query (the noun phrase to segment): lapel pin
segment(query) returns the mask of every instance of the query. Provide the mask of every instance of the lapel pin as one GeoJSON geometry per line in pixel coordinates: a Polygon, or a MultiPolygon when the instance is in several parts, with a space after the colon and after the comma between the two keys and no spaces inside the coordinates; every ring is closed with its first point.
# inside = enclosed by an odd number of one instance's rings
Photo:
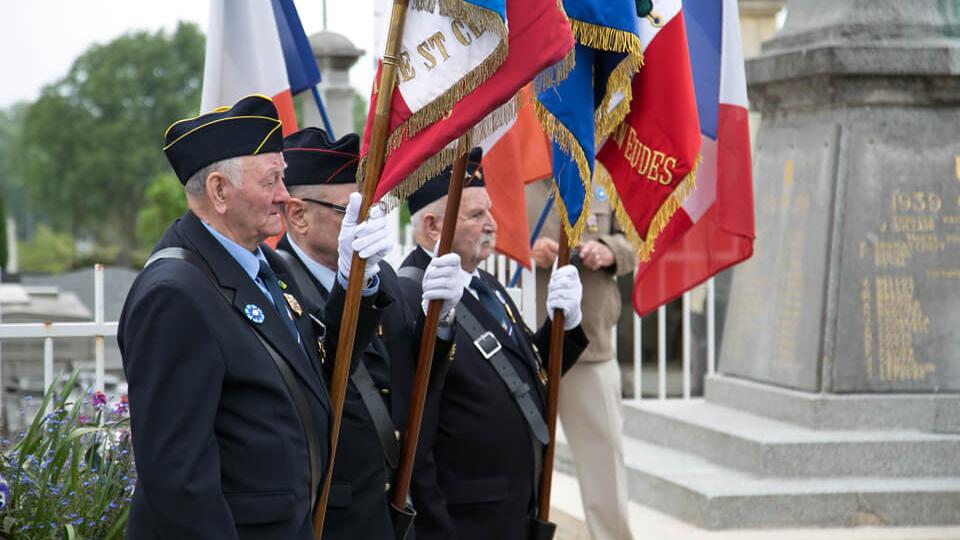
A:
{"type": "Polygon", "coordinates": [[[283,295],[288,304],[290,308],[298,317],[302,316],[302,308],[297,299],[292,295],[288,293],[284,293],[283,295]]]}
{"type": "Polygon", "coordinates": [[[247,304],[244,309],[244,313],[248,319],[257,324],[263,323],[265,319],[265,315],[262,309],[258,306],[254,304],[247,304]]]}
{"type": "Polygon", "coordinates": [[[287,288],[287,284],[282,280],[278,279],[278,284],[282,290],[286,290],[287,288]]]}

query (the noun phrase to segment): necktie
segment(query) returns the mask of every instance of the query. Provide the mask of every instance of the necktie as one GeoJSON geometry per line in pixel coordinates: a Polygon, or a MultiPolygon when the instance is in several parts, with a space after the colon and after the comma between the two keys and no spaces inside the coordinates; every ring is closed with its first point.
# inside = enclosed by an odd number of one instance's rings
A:
{"type": "Polygon", "coordinates": [[[477,292],[478,299],[487,311],[501,326],[508,334],[511,334],[510,327],[510,322],[503,306],[496,297],[490,287],[477,277],[473,277],[471,281],[471,288],[477,292]]]}
{"type": "Polygon", "coordinates": [[[278,284],[278,277],[265,261],[260,260],[260,268],[257,276],[262,280],[271,296],[272,297],[274,306],[281,319],[294,338],[297,343],[300,343],[299,333],[287,309],[285,299],[281,290],[278,284]]]}

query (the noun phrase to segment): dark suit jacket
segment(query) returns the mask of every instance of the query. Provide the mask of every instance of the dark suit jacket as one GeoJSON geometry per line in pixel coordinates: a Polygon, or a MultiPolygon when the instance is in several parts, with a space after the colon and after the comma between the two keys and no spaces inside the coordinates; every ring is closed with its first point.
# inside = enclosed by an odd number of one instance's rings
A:
{"type": "MultiPolygon", "coordinates": [[[[314,418],[325,465],[329,452],[330,400],[321,372],[316,332],[306,313],[294,317],[304,346],[299,346],[266,296],[191,211],[168,228],[156,248],[181,247],[194,251],[208,263],[220,287],[232,301],[230,305],[203,271],[186,261],[162,258],[140,273],[126,300],[119,323],[118,338],[129,388],[131,419],[138,478],[130,512],[126,538],[138,540],[163,539],[312,539],[310,467],[306,436],[289,391],[275,364],[253,332],[259,332],[279,353],[295,374],[314,418]],[[258,306],[266,316],[258,325],[244,314],[249,305],[258,306]]],[[[338,286],[327,303],[327,356],[333,357],[345,291],[338,286]]],[[[358,328],[371,330],[358,334],[355,352],[365,346],[379,321],[378,296],[362,302],[358,328]]],[[[272,268],[282,270],[282,261],[265,246],[261,246],[272,268]]],[[[292,284],[285,290],[310,308],[292,284]]]]}
{"type": "MultiPolygon", "coordinates": [[[[493,367],[479,352],[461,328],[456,334],[454,358],[450,365],[436,405],[425,412],[411,490],[414,504],[417,509],[416,540],[526,540],[529,514],[533,503],[534,475],[534,449],[528,425],[506,386],[493,367]]],[[[470,293],[465,291],[457,310],[467,309],[496,335],[513,367],[525,382],[533,388],[534,400],[543,415],[546,402],[546,391],[537,374],[537,360],[531,347],[523,347],[507,334],[470,293]]],[[[535,345],[546,360],[549,351],[550,321],[546,323],[533,335],[519,318],[519,311],[493,277],[481,270],[481,277],[493,288],[500,291],[518,320],[512,331],[528,344],[535,345]]],[[[588,343],[581,327],[565,333],[563,364],[566,369],[573,365],[588,343]]],[[[431,257],[418,248],[402,264],[425,269],[431,257]]],[[[406,302],[419,306],[419,299],[405,286],[406,302]]],[[[537,452],[545,449],[537,442],[537,452]]]]}
{"type": "MultiPolygon", "coordinates": [[[[388,506],[389,496],[387,487],[392,480],[386,465],[382,446],[371,418],[354,384],[350,380],[346,394],[341,429],[324,529],[324,539],[392,539],[394,535],[388,506]]],[[[400,299],[400,283],[393,269],[385,261],[380,263],[379,290],[384,297],[397,300],[384,308],[380,326],[361,357],[388,409],[398,430],[405,424],[423,321],[422,310],[411,311],[400,299]]],[[[277,248],[290,254],[322,296],[327,296],[322,284],[313,277],[285,236],[277,243],[277,248]]],[[[452,343],[438,339],[433,358],[447,359],[452,343]]],[[[442,378],[443,367],[449,362],[443,361],[432,375],[434,379],[442,378]]],[[[310,288],[300,286],[305,292],[310,288]]]]}

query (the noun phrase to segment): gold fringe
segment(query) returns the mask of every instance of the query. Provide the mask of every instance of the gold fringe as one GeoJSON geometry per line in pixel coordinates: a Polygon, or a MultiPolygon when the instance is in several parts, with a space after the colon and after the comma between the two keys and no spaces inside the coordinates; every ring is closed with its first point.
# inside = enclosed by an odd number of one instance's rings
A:
{"type": "MultiPolygon", "coordinates": [[[[440,173],[458,157],[458,153],[448,145],[438,153],[427,159],[385,196],[383,204],[385,212],[391,210],[400,204],[427,181],[440,173]]],[[[515,119],[517,112],[522,104],[521,99],[521,94],[518,93],[506,103],[496,109],[472,128],[465,151],[469,151],[474,146],[488,137],[495,131],[515,119]]]]}
{"type": "Polygon", "coordinates": [[[604,97],[595,112],[595,138],[598,143],[615,130],[623,121],[631,109],[632,99],[632,83],[634,75],[642,68],[644,61],[642,54],[638,56],[629,53],[626,58],[612,71],[607,84],[604,97]],[[610,103],[616,93],[622,94],[624,98],[611,110],[610,103]]]}
{"type": "Polygon", "coordinates": [[[579,240],[586,224],[592,197],[590,168],[584,151],[571,132],[558,120],[538,100],[534,100],[535,111],[542,127],[551,140],[572,157],[577,166],[579,175],[585,192],[583,209],[576,223],[571,225],[569,215],[553,181],[558,210],[567,233],[570,246],[575,246],[579,240]]]}
{"type": "Polygon", "coordinates": [[[533,80],[533,94],[538,94],[544,91],[557,86],[566,79],[575,66],[575,46],[558,62],[538,73],[533,80]]]}
{"type": "Polygon", "coordinates": [[[632,100],[632,78],[643,66],[643,58],[642,43],[637,35],[617,29],[600,26],[571,19],[571,27],[578,43],[596,49],[624,53],[628,56],[612,71],[608,81],[603,99],[595,111],[595,137],[598,142],[615,130],[629,112],[632,100]],[[617,92],[624,96],[614,109],[609,110],[612,99],[617,92]]]}
{"type": "Polygon", "coordinates": [[[640,262],[649,262],[655,246],[655,242],[682,204],[696,188],[696,174],[702,161],[702,156],[698,154],[694,165],[690,172],[671,193],[656,212],[648,225],[645,236],[641,237],[618,195],[610,173],[600,162],[595,162],[595,180],[599,182],[607,192],[618,222],[626,237],[637,251],[640,262]]]}
{"type": "Polygon", "coordinates": [[[486,30],[494,31],[500,38],[500,42],[491,54],[482,63],[465,75],[442,94],[414,113],[404,122],[396,127],[388,136],[387,147],[388,153],[398,148],[403,141],[414,136],[422,130],[449,114],[455,104],[492,76],[505,60],[508,53],[508,29],[497,13],[465,3],[461,0],[414,0],[415,9],[422,7],[426,11],[433,11],[439,3],[441,15],[467,20],[486,30]]]}
{"type": "Polygon", "coordinates": [[[572,31],[577,42],[588,47],[607,51],[620,52],[639,57],[642,57],[642,45],[638,36],[632,33],[613,28],[596,25],[573,19],[570,19],[572,31]]]}
{"type": "MultiPolygon", "coordinates": [[[[439,152],[426,160],[409,175],[389,192],[383,196],[379,203],[386,213],[398,206],[427,181],[437,175],[454,162],[458,154],[452,146],[448,145],[439,152]]],[[[520,93],[496,109],[470,130],[470,135],[467,140],[465,152],[473,148],[474,144],[484,140],[494,132],[514,119],[522,103],[520,93]]],[[[357,174],[357,188],[361,190],[365,171],[367,159],[365,155],[359,162],[357,174]]]]}

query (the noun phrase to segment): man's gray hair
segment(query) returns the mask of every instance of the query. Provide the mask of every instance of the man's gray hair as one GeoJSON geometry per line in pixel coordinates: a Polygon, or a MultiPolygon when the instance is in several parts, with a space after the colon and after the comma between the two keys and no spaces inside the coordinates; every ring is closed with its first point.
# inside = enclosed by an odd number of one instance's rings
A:
{"type": "Polygon", "coordinates": [[[442,218],[444,214],[445,210],[447,196],[445,195],[428,204],[416,212],[411,217],[411,221],[414,231],[418,231],[422,230],[424,216],[428,213],[433,214],[442,218]]]}
{"type": "Polygon", "coordinates": [[[225,176],[236,186],[240,186],[243,167],[243,160],[245,156],[237,156],[212,163],[202,168],[192,175],[185,184],[185,190],[188,196],[196,198],[204,196],[206,180],[211,173],[218,172],[225,176]]]}

